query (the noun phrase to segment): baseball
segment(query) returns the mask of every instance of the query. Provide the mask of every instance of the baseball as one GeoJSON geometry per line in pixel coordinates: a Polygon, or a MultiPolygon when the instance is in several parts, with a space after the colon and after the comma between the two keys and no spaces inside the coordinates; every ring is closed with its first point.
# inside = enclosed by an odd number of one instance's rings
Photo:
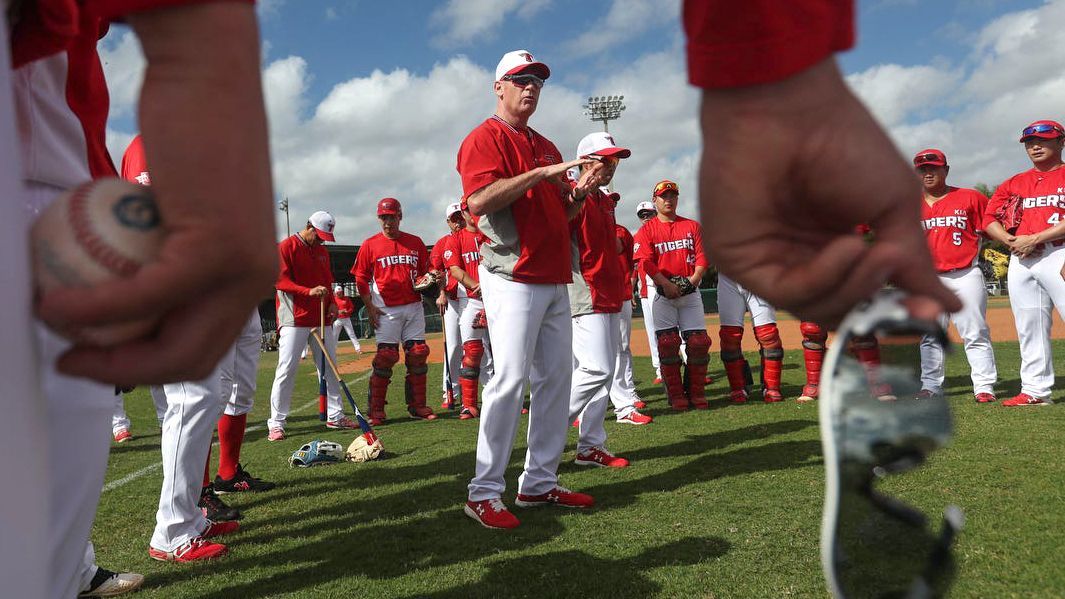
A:
{"type": "MultiPolygon", "coordinates": [[[[86,288],[114,279],[132,277],[142,266],[155,260],[163,243],[164,235],[159,211],[152,192],[148,187],[137,185],[115,178],[106,178],[86,183],[63,193],[38,217],[31,230],[31,238],[36,293],[41,294],[57,288],[86,288]]],[[[56,331],[73,341],[99,346],[111,346],[148,334],[158,322],[151,319],[110,325],[56,331]]]]}

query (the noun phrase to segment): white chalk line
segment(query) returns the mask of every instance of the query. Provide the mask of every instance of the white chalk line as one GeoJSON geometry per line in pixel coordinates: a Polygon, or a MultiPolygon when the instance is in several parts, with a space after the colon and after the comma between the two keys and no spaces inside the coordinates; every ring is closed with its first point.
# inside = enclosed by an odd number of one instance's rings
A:
{"type": "MultiPolygon", "coordinates": [[[[104,485],[102,492],[105,493],[123,486],[145,476],[162,467],[162,461],[160,461],[137,470],[119,479],[110,482],[104,485]]],[[[318,404],[318,398],[294,409],[291,413],[296,413],[318,404]]],[[[258,431],[264,429],[266,425],[254,425],[245,429],[245,433],[258,431]]],[[[352,383],[360,382],[369,376],[370,372],[367,372],[353,380],[352,383]]],[[[212,447],[218,444],[218,440],[213,442],[212,447]]]]}

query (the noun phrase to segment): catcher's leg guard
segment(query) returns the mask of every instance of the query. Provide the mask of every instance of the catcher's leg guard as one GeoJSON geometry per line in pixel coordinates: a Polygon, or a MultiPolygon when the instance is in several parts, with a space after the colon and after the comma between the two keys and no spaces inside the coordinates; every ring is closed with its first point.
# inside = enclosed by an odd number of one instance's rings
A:
{"type": "Polygon", "coordinates": [[[761,348],[762,383],[764,400],[769,403],[782,401],[781,385],[782,363],[784,354],[778,328],[775,322],[754,327],[755,335],[761,348]]]}
{"type": "Polygon", "coordinates": [[[667,396],[672,407],[676,410],[688,410],[688,401],[681,377],[681,361],[680,354],[681,338],[677,327],[663,330],[656,331],[657,343],[659,352],[661,375],[667,392],[667,396]]]}
{"type": "Polygon", "coordinates": [[[484,351],[484,346],[482,340],[476,339],[463,342],[463,355],[462,364],[459,374],[459,379],[461,390],[463,409],[460,415],[460,419],[466,419],[475,418],[479,415],[478,410],[478,386],[480,374],[480,367],[484,351]]]}
{"type": "Polygon", "coordinates": [[[746,390],[749,367],[743,356],[741,348],[742,337],[744,332],[743,327],[733,326],[722,326],[720,330],[721,357],[729,384],[731,397],[734,401],[743,402],[746,398],[746,390]]]}
{"type": "Polygon", "coordinates": [[[797,401],[804,402],[811,401],[817,398],[822,365],[826,349],[827,334],[819,324],[804,321],[800,323],[800,330],[803,337],[802,341],[806,374],[806,383],[797,401]]]}
{"type": "Polygon", "coordinates": [[[378,344],[377,352],[372,363],[373,371],[369,380],[369,411],[370,423],[375,426],[384,423],[386,419],[386,415],[384,407],[386,403],[387,392],[393,372],[392,368],[399,360],[399,353],[398,344],[390,343],[378,344]]]}
{"type": "Polygon", "coordinates": [[[854,337],[849,349],[868,374],[870,386],[877,397],[882,400],[894,400],[896,397],[890,386],[879,381],[876,374],[877,370],[881,363],[880,345],[875,336],[854,337]]]}
{"type": "Polygon", "coordinates": [[[427,361],[430,349],[424,340],[409,340],[404,342],[405,364],[407,372],[405,383],[406,400],[408,411],[412,417],[432,420],[437,417],[426,404],[426,391],[427,361]]]}
{"type": "Polygon", "coordinates": [[[682,332],[687,348],[687,356],[686,375],[688,386],[687,388],[691,405],[698,409],[705,409],[709,407],[705,397],[706,371],[709,360],[708,352],[711,346],[711,339],[705,330],[690,330],[682,332]]]}

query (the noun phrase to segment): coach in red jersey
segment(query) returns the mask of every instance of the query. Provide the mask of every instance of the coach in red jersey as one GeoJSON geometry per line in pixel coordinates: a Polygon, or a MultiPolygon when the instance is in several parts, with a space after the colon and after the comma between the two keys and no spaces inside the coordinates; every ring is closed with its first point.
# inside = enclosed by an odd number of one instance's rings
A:
{"type": "Polygon", "coordinates": [[[707,335],[701,297],[697,290],[708,264],[703,248],[702,231],[698,223],[675,213],[680,192],[675,181],[663,180],[654,186],[653,195],[657,216],[646,221],[634,237],[634,257],[658,288],[653,307],[653,326],[655,331],[662,376],[672,409],[683,411],[691,407],[704,410],[709,407],[705,397],[706,372],[711,341],[707,335]],[[695,291],[685,294],[669,279],[674,276],[686,277],[695,291]],[[680,348],[683,339],[687,347],[687,362],[682,379],[680,348]]]}
{"type": "MultiPolygon", "coordinates": [[[[301,351],[307,344],[310,336],[322,323],[323,304],[325,312],[325,325],[331,325],[336,315],[336,307],[332,294],[334,283],[328,253],[322,244],[326,241],[333,241],[334,218],[328,212],[318,211],[311,215],[305,227],[280,243],[278,247],[281,266],[276,288],[277,325],[279,330],[278,351],[278,363],[271,392],[271,416],[267,423],[269,431],[267,440],[278,441],[285,439],[285,427],[301,351]]],[[[357,424],[344,415],[339,396],[339,386],[334,374],[328,370],[318,374],[327,380],[328,416],[326,427],[336,429],[358,428],[357,424]]],[[[316,369],[322,369],[321,349],[317,342],[311,342],[316,369]]],[[[331,358],[335,361],[336,345],[333,335],[327,335],[324,342],[331,358]]]]}
{"type": "Polygon", "coordinates": [[[359,249],[352,272],[377,340],[377,350],[369,383],[369,410],[371,424],[376,425],[386,422],[385,404],[393,366],[399,361],[399,345],[403,345],[406,370],[406,402],[411,418],[432,420],[437,417],[426,404],[426,382],[429,348],[425,341],[425,320],[421,297],[414,287],[415,280],[429,272],[429,254],[420,237],[401,231],[402,210],[400,202],[393,198],[384,198],[378,203],[377,212],[382,232],[367,239],[359,249]]]}
{"type": "Polygon", "coordinates": [[[436,303],[442,318],[444,338],[446,368],[442,368],[442,384],[443,394],[441,408],[452,409],[460,393],[459,384],[456,378],[462,357],[459,323],[460,310],[458,292],[458,283],[450,274],[443,255],[451,249],[453,240],[457,233],[465,227],[465,222],[459,202],[448,204],[445,210],[445,223],[449,231],[434,244],[430,253],[430,270],[440,274],[445,282],[440,288],[436,303]]]}
{"type": "Polygon", "coordinates": [[[505,53],[497,65],[493,87],[498,102],[495,114],[476,127],[460,145],[457,167],[462,179],[464,197],[482,235],[480,282],[495,359],[495,375],[483,391],[475,475],[470,484],[465,513],[489,528],[513,528],[520,524],[500,500],[505,487],[504,476],[516,434],[527,376],[531,383],[531,403],[525,471],[519,479],[517,505],[523,507],[550,504],[589,508],[594,502],[591,497],[559,487],[556,471],[566,440],[572,340],[567,284],[571,281],[568,220],[580,209],[588,192],[597,187],[597,169],[589,169],[572,188],[566,180],[567,169],[594,161],[580,160],[565,162],[555,145],[527,125],[551,70],[525,49],[505,53]]]}
{"type": "MultiPolygon", "coordinates": [[[[986,317],[987,294],[984,277],[977,263],[988,198],[975,190],[949,186],[946,181],[950,168],[944,153],[936,149],[927,149],[916,153],[913,162],[923,186],[922,223],[935,267],[943,284],[955,292],[962,302],[964,309],[949,316],[962,339],[971,371],[975,400],[980,403],[995,402],[994,388],[997,378],[997,370],[986,317]]],[[[921,398],[942,395],[945,375],[945,363],[942,346],[935,340],[926,336],[920,346],[922,377],[921,398]]],[[[948,316],[943,316],[940,322],[945,329],[948,324],[948,316]]]]}
{"type": "Polygon", "coordinates": [[[1024,128],[1020,137],[1033,167],[1006,180],[997,188],[986,209],[986,231],[991,237],[1007,244],[1012,250],[1008,274],[1008,287],[1021,350],[1021,389],[1018,395],[1003,402],[1004,406],[1030,406],[1047,405],[1054,382],[1050,336],[1052,305],[1065,319],[1065,283],[1060,274],[1065,265],[1065,170],[1062,159],[1065,131],[1058,122],[1041,119],[1024,128]],[[1007,204],[1016,203],[1022,211],[1019,223],[1008,219],[1007,204]]]}

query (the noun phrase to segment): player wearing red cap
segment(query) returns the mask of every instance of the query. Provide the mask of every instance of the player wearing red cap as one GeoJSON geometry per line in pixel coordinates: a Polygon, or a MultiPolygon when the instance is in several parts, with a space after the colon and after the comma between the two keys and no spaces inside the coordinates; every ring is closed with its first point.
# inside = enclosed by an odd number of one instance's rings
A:
{"type": "MultiPolygon", "coordinates": [[[[267,423],[269,431],[268,440],[279,441],[285,438],[285,427],[301,350],[306,347],[312,331],[321,325],[322,303],[326,306],[325,325],[331,325],[337,311],[332,297],[334,282],[328,254],[322,243],[333,240],[334,218],[328,212],[318,211],[311,215],[304,228],[281,242],[278,246],[281,267],[276,285],[277,324],[279,329],[278,362],[271,391],[271,416],[267,423]]],[[[319,376],[325,376],[327,383],[328,413],[327,427],[344,429],[357,428],[357,424],[344,415],[339,396],[339,385],[335,376],[327,369],[326,373],[319,372],[319,376]]],[[[314,341],[311,345],[316,368],[322,369],[321,347],[314,341]]],[[[332,335],[327,335],[324,342],[331,357],[335,362],[336,344],[332,335]]]]}
{"type": "Polygon", "coordinates": [[[445,265],[452,279],[458,283],[456,293],[458,299],[459,329],[462,353],[461,366],[457,371],[461,388],[462,408],[459,418],[463,420],[479,417],[478,390],[479,383],[490,381],[493,371],[492,358],[484,306],[481,297],[478,268],[480,263],[480,244],[479,233],[470,211],[459,209],[466,225],[454,234],[450,249],[444,252],[445,265]]]}
{"type": "Polygon", "coordinates": [[[725,275],[718,273],[718,300],[719,304],[721,356],[730,388],[730,399],[737,404],[747,402],[750,368],[743,355],[741,347],[744,330],[744,313],[750,311],[754,333],[760,347],[762,391],[763,400],[767,403],[784,401],[781,391],[781,377],[783,361],[783,348],[776,322],[774,308],[761,298],[755,295],[725,275]]]}
{"type": "Polygon", "coordinates": [[[988,235],[1008,245],[1012,252],[1008,274],[1008,288],[1020,344],[1021,364],[1021,389],[1018,395],[1003,402],[1004,407],[1048,405],[1054,381],[1050,335],[1052,305],[1065,319],[1065,283],[1060,274],[1065,265],[1065,171],[1062,159],[1065,131],[1058,122],[1041,120],[1024,127],[1020,138],[1034,167],[1010,178],[999,185],[987,206],[985,229],[988,235]]]}
{"type": "Polygon", "coordinates": [[[690,406],[701,410],[709,407],[705,397],[706,371],[711,340],[707,333],[701,297],[697,290],[708,264],[703,248],[701,226],[696,222],[676,214],[679,191],[675,182],[664,180],[657,183],[652,193],[657,211],[657,217],[647,220],[634,237],[634,256],[641,264],[645,273],[653,279],[658,289],[653,308],[653,318],[663,379],[671,406],[676,410],[687,410],[690,406]],[[669,278],[673,276],[684,276],[696,291],[685,294],[669,278]],[[682,379],[680,350],[683,339],[687,347],[687,362],[682,379]]]}
{"type": "Polygon", "coordinates": [[[445,223],[450,231],[434,244],[430,252],[430,270],[443,278],[444,284],[440,286],[439,294],[436,300],[436,305],[441,315],[444,335],[446,368],[442,369],[442,398],[441,409],[451,409],[460,393],[458,374],[462,358],[461,343],[461,335],[459,323],[460,310],[458,292],[458,282],[451,276],[445,262],[444,253],[451,249],[456,233],[465,227],[465,222],[462,216],[460,204],[456,202],[448,205],[445,211],[445,223]]]}
{"type": "MultiPolygon", "coordinates": [[[[974,190],[949,186],[946,181],[950,169],[943,151],[928,148],[914,155],[913,163],[923,185],[922,224],[940,280],[962,300],[963,309],[949,316],[962,339],[971,371],[974,393],[977,403],[995,402],[994,389],[997,372],[986,316],[987,295],[983,272],[976,266],[988,198],[974,190]]],[[[921,343],[922,388],[918,396],[924,398],[942,395],[945,372],[943,349],[936,340],[926,336],[921,343]]],[[[944,329],[949,323],[945,314],[940,320],[944,329]]]]}
{"type": "Polygon", "coordinates": [[[498,100],[495,114],[474,129],[461,143],[457,166],[470,212],[475,216],[482,238],[479,277],[495,359],[495,374],[483,391],[475,474],[470,483],[465,513],[487,528],[514,528],[520,523],[500,500],[505,487],[505,474],[517,430],[526,381],[531,385],[528,450],[515,504],[523,508],[551,504],[581,508],[593,506],[594,498],[558,486],[557,466],[566,443],[568,402],[572,369],[572,329],[566,285],[571,281],[568,220],[580,209],[586,194],[597,186],[594,170],[571,188],[565,177],[567,170],[590,160],[563,162],[558,147],[528,126],[550,70],[524,49],[506,53],[497,65],[494,92],[498,100]]]}
{"type": "Polygon", "coordinates": [[[382,231],[366,240],[359,249],[352,272],[377,339],[377,350],[369,383],[369,414],[372,425],[383,424],[387,418],[385,410],[387,391],[393,372],[393,367],[399,360],[399,347],[402,342],[407,373],[405,386],[407,409],[412,418],[433,420],[437,417],[426,404],[426,380],[429,348],[425,341],[425,320],[421,297],[414,287],[415,282],[430,271],[428,251],[419,237],[401,231],[402,209],[400,202],[393,198],[384,198],[378,203],[377,212],[382,231]]]}

